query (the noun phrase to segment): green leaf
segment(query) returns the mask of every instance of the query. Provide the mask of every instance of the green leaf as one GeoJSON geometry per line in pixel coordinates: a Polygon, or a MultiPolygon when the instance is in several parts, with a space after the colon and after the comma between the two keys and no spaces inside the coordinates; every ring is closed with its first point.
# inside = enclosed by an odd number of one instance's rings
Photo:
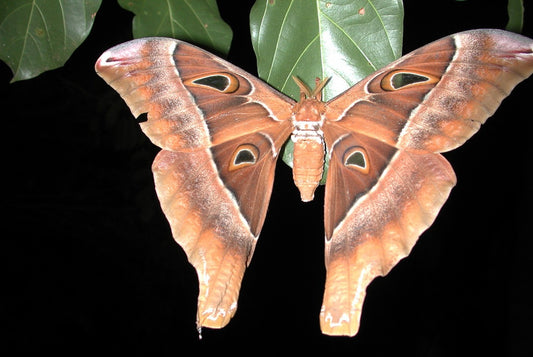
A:
{"type": "MultiPolygon", "coordinates": [[[[341,93],[370,74],[401,56],[403,29],[403,3],[399,0],[316,0],[302,1],[258,0],[254,5],[251,12],[251,30],[253,47],[257,57],[259,77],[277,89],[295,99],[299,99],[299,90],[291,76],[297,76],[313,88],[316,77],[331,78],[323,91],[323,99],[328,100],[341,93]]],[[[290,139],[285,146],[282,155],[283,161],[292,166],[293,145],[290,139]]],[[[327,165],[324,171],[323,182],[327,169],[327,165]]]]}
{"type": "Polygon", "coordinates": [[[508,22],[506,26],[506,30],[511,31],[518,33],[522,32],[523,24],[524,8],[522,0],[508,0],[508,7],[507,7],[509,18],[508,22]]]}
{"type": "Polygon", "coordinates": [[[152,36],[171,37],[187,41],[222,54],[228,53],[232,38],[231,28],[222,20],[215,0],[152,0],[148,1],[142,0],[119,0],[119,4],[136,15],[133,21],[133,34],[135,38],[152,36]]]}
{"type": "Polygon", "coordinates": [[[325,101],[339,94],[369,74],[389,63],[401,55],[403,27],[403,3],[399,0],[350,0],[276,1],[258,0],[252,9],[251,16],[251,25],[252,41],[257,58],[259,77],[296,100],[299,96],[299,91],[291,76],[297,76],[313,88],[316,77],[332,77],[323,93],[325,101]]]}
{"type": "Polygon", "coordinates": [[[58,68],[63,65],[73,52],[83,41],[87,36],[92,26],[96,12],[101,4],[101,0],[18,0],[14,1],[1,1],[0,6],[0,59],[7,63],[15,75],[11,82],[32,78],[47,70],[58,68]]]}

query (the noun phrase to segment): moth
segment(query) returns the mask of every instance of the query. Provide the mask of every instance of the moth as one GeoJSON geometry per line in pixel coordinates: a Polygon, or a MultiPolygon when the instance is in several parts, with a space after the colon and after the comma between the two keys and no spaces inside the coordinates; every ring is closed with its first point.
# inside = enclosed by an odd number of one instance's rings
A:
{"type": "Polygon", "coordinates": [[[398,261],[407,256],[418,238],[433,222],[456,182],[455,171],[441,153],[459,147],[475,133],[517,84],[533,73],[533,40],[501,30],[473,30],[445,37],[410,53],[374,73],[328,102],[321,101],[321,91],[327,80],[320,81],[313,90],[296,78],[301,94],[298,103],[275,90],[257,78],[216,56],[182,41],[164,38],[138,39],[113,47],[101,55],[95,66],[97,73],[122,96],[150,140],[161,149],[152,166],[157,194],[176,241],[181,245],[198,274],[199,287],[197,327],[222,328],[235,314],[243,274],[252,257],[265,217],[274,179],[274,169],[283,144],[288,140],[294,141],[293,178],[303,201],[311,200],[322,176],[325,159],[329,160],[325,191],[325,261],[327,272],[320,324],[324,334],[353,336],[357,333],[366,287],[375,277],[387,274],[398,261]]]}

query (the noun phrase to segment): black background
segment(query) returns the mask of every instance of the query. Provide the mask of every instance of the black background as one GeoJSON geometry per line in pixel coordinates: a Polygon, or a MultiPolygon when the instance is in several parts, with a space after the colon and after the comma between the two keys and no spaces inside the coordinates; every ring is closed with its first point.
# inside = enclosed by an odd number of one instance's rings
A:
{"type": "MultiPolygon", "coordinates": [[[[200,342],[195,327],[196,301],[198,291],[196,275],[179,246],[173,240],[154,191],[150,167],[158,149],[144,137],[121,98],[93,72],[94,62],[105,49],[130,39],[132,14],[106,0],[98,13],[91,34],[64,67],[30,80],[9,84],[12,75],[5,63],[0,65],[0,92],[2,100],[3,190],[2,279],[2,324],[7,330],[0,339],[12,352],[49,351],[72,354],[113,353],[140,355],[180,355],[206,352],[240,354],[283,352],[350,353],[359,356],[382,356],[394,354],[417,356],[453,356],[488,353],[503,356],[528,355],[533,317],[531,283],[531,132],[533,79],[520,84],[480,132],[462,147],[446,154],[457,174],[458,183],[433,226],[424,233],[410,255],[385,278],[378,278],[369,286],[359,334],[353,338],[321,336],[318,319],[325,277],[323,258],[323,188],[319,189],[314,202],[301,204],[287,165],[279,163],[269,211],[253,260],[244,277],[237,313],[228,326],[220,330],[205,329],[200,342]]],[[[506,1],[449,1],[405,1],[404,53],[445,35],[472,28],[503,28],[507,22],[506,1]]],[[[222,16],[234,29],[234,41],[229,60],[254,74],[256,68],[248,31],[248,13],[253,1],[220,2],[222,16]]],[[[524,34],[533,37],[533,9],[528,9],[524,34]]]]}

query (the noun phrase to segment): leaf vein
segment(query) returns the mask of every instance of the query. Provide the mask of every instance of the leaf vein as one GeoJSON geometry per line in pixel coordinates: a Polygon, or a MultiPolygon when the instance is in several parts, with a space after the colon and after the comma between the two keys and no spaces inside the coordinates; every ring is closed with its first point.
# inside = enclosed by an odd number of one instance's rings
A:
{"type": "Polygon", "coordinates": [[[295,0],[291,0],[288,8],[284,15],[277,38],[276,39],[276,43],[274,52],[271,63],[266,80],[266,82],[269,82],[273,67],[274,67],[275,60],[278,53],[279,45],[281,37],[283,33],[283,29],[285,26],[286,20],[287,22],[288,15],[293,5],[294,1],[295,0]]]}

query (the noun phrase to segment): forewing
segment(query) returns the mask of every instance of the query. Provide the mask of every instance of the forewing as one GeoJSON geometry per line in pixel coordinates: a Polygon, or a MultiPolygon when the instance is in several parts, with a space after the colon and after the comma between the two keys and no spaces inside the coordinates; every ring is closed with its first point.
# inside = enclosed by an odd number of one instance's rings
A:
{"type": "Polygon", "coordinates": [[[135,117],[140,117],[142,129],[154,144],[164,149],[175,151],[188,151],[211,146],[247,134],[286,125],[294,102],[289,98],[276,91],[255,77],[212,54],[184,42],[166,38],[146,38],[126,42],[103,53],[96,63],[95,68],[99,75],[122,96],[135,117]]]}
{"type": "Polygon", "coordinates": [[[499,30],[473,30],[449,36],[429,44],[404,56],[360,82],[328,103],[328,118],[338,124],[402,149],[436,152],[444,152],[458,147],[474,134],[517,84],[533,73],[533,41],[523,36],[499,30]]]}

